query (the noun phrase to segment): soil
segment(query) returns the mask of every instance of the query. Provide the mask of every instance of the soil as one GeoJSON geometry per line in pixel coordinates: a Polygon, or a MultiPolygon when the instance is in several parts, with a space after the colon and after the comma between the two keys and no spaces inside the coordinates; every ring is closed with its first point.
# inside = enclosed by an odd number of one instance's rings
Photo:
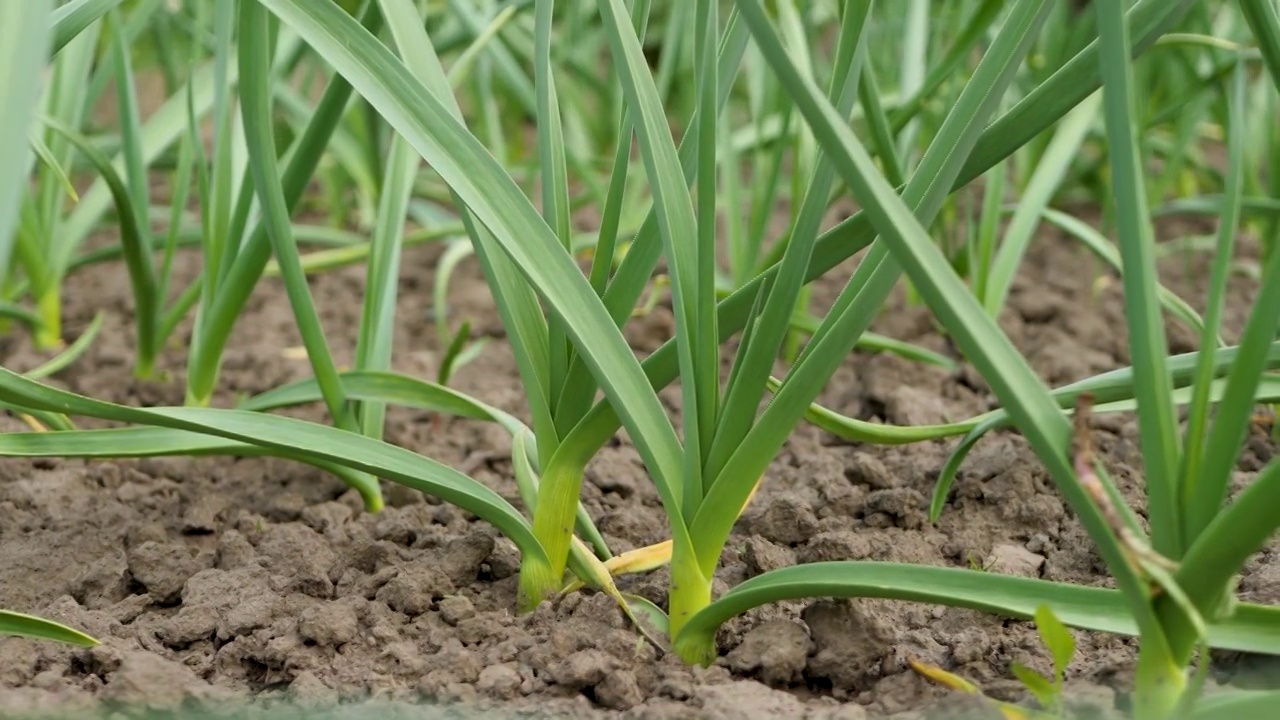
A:
{"type": "MultiPolygon", "coordinates": [[[[476,518],[418,493],[388,485],[388,508],[373,516],[341,482],[307,466],[273,459],[169,458],[133,461],[13,460],[0,461],[0,606],[70,622],[104,641],[97,649],[76,649],[18,638],[0,639],[0,715],[164,712],[221,715],[270,707],[321,708],[356,700],[349,717],[409,717],[423,702],[493,716],[680,718],[800,717],[809,718],[919,717],[940,708],[953,717],[967,702],[910,671],[908,659],[937,664],[978,683],[997,698],[1026,699],[1010,668],[1017,662],[1046,671],[1050,662],[1031,625],[969,611],[882,600],[792,602],[760,609],[727,624],[719,635],[720,660],[709,669],[691,669],[640,641],[608,598],[583,592],[524,616],[514,614],[517,561],[515,548],[476,518]]],[[[1094,585],[1108,583],[1101,561],[1025,441],[1009,433],[989,436],[971,453],[938,525],[927,522],[927,497],[954,440],[887,448],[847,443],[803,425],[785,446],[725,552],[717,592],[763,571],[804,561],[867,559],[959,566],[1094,585]]],[[[1082,248],[1050,232],[1030,252],[1001,323],[1047,381],[1055,385],[1128,364],[1120,287],[1082,248]]],[[[133,379],[128,279],[121,264],[79,272],[68,289],[67,334],[79,333],[100,310],[107,326],[88,354],[52,382],[90,396],[139,405],[180,404],[187,329],[180,331],[157,382],[133,379]]],[[[841,413],[906,425],[957,420],[988,408],[993,399],[973,370],[945,371],[889,355],[851,355],[820,400],[841,413]]],[[[227,352],[217,405],[309,375],[283,288],[269,279],[256,291],[227,352]]],[[[605,448],[589,469],[585,503],[616,552],[664,540],[665,516],[634,449],[621,440],[605,448]]],[[[387,439],[462,469],[516,502],[507,437],[498,427],[393,409],[387,439]]],[[[428,303],[437,248],[418,248],[405,255],[398,312],[396,370],[433,378],[439,354],[428,303]]],[[[1104,709],[1124,708],[1135,655],[1133,640],[1080,631],[1077,657],[1068,674],[1071,694],[1104,709]]],[[[314,279],[313,291],[340,363],[350,363],[360,311],[363,273],[353,268],[314,279]]],[[[505,344],[496,341],[455,376],[454,387],[520,416],[526,414],[513,360],[505,344]]],[[[1096,444],[1124,491],[1140,509],[1141,464],[1132,417],[1099,417],[1096,444]]],[[[958,357],[927,312],[900,291],[872,329],[958,357]]],[[[476,266],[468,261],[453,284],[450,306],[481,335],[503,332],[476,266]]],[[[1280,563],[1274,545],[1250,565],[1240,590],[1249,601],[1275,603],[1280,595],[1280,563]]],[[[1196,305],[1207,281],[1202,257],[1167,261],[1166,281],[1196,305]]],[[[628,327],[629,339],[644,352],[671,334],[670,312],[662,306],[628,327]]],[[[1266,432],[1256,428],[1239,463],[1238,488],[1276,452],[1266,432]]],[[[1254,285],[1234,279],[1225,332],[1234,339],[1245,319],[1254,285]]],[[[0,353],[6,367],[24,371],[46,358],[14,335],[0,353]]],[[[667,575],[661,571],[624,581],[631,590],[662,603],[667,575]]],[[[1170,344],[1177,353],[1194,348],[1194,334],[1171,324],[1170,344]]],[[[818,301],[831,299],[848,275],[838,272],[818,285],[818,301]]],[[[1244,666],[1239,658],[1218,664],[1220,680],[1244,666]]],[[[178,272],[187,279],[197,271],[193,258],[184,258],[178,272]]],[[[6,431],[25,429],[11,417],[0,419],[6,431]]],[[[322,409],[293,412],[322,422],[322,409]]],[[[1188,230],[1165,226],[1165,237],[1188,230]]]]}

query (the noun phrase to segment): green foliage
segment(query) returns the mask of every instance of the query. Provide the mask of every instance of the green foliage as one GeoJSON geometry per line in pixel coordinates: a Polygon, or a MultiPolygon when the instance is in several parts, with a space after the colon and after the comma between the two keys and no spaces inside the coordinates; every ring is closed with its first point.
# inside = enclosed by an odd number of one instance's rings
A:
{"type": "Polygon", "coordinates": [[[1280,144],[1250,92],[1273,97],[1280,80],[1280,23],[1271,0],[1208,5],[1185,0],[1100,0],[1078,15],[1062,2],[969,0],[932,13],[929,3],[571,0],[512,3],[277,0],[166,3],[77,0],[53,10],[47,2],[0,8],[0,85],[16,98],[0,115],[15,161],[0,176],[0,316],[24,326],[43,348],[60,347],[64,279],[86,264],[123,258],[132,286],[139,376],[151,375],[167,339],[194,312],[184,407],[127,408],[40,384],[85,350],[97,329],[28,376],[0,370],[0,403],[55,431],[0,434],[0,456],[272,455],[314,465],[342,477],[377,512],[384,479],[434,494],[491,522],[521,549],[520,609],[584,583],[610,593],[644,632],[658,631],[684,661],[711,663],[721,623],[760,604],[811,596],[884,597],[969,607],[1034,621],[1055,662],[1052,678],[1020,666],[1013,670],[1045,707],[1058,712],[1074,643],[1068,626],[1139,636],[1136,708],[1141,719],[1164,720],[1200,700],[1186,673],[1196,646],[1280,654],[1277,609],[1233,601],[1233,578],[1276,529],[1280,463],[1272,462],[1234,499],[1229,483],[1257,403],[1279,403],[1280,262],[1275,175],[1261,172],[1280,144]],[[967,450],[995,428],[1022,433],[1091,537],[1115,582],[1111,590],[969,570],[866,562],[822,563],[767,572],[713,598],[712,585],[726,541],[790,434],[803,420],[851,440],[888,445],[961,436],[939,480],[930,513],[936,520],[967,450]],[[1050,390],[997,323],[1022,260],[1044,225],[1064,229],[1122,280],[1131,366],[1050,390]],[[930,427],[893,427],[839,415],[814,402],[855,347],[954,369],[958,359],[867,332],[903,276],[962,357],[989,385],[1000,407],[968,420],[930,427]],[[225,344],[261,278],[281,278],[314,377],[249,399],[236,409],[212,409],[225,344]],[[654,480],[672,540],[615,557],[579,500],[587,463],[622,428],[654,480]],[[383,440],[386,408],[396,404],[503,426],[511,435],[520,509],[471,477],[383,440]],[[527,423],[445,386],[486,344],[448,305],[462,263],[479,265],[525,387],[527,423]],[[392,372],[404,249],[426,241],[446,244],[433,272],[436,384],[392,372]],[[1210,210],[1219,220],[1203,314],[1159,282],[1154,216],[1210,210]],[[1150,533],[1145,532],[1090,449],[1090,413],[1137,412],[1150,533]],[[366,290],[352,368],[344,371],[312,297],[309,274],[364,262],[366,290]],[[1224,337],[1225,296],[1242,227],[1265,236],[1259,290],[1240,337],[1224,337]],[[675,337],[643,359],[625,341],[627,320],[670,301],[675,337]],[[640,571],[671,564],[667,610],[619,592],[610,573],[640,571]],[[137,57],[151,57],[166,86],[157,110],[143,117],[137,57]],[[856,267],[826,310],[817,310],[810,285],[857,255],[856,267]],[[1196,331],[1197,352],[1169,355],[1166,316],[1196,331]],[[175,256],[199,252],[201,275],[185,288],[172,287],[175,256]],[[324,403],[331,424],[304,422],[271,411],[302,403],[324,403]],[[118,118],[105,132],[90,117],[112,82],[118,118]],[[1227,145],[1226,169],[1213,167],[1199,147],[1214,131],[1227,145]],[[1063,208],[1080,197],[1104,209],[1103,223],[1088,222],[1063,208]],[[118,230],[118,244],[86,250],[84,241],[105,222],[118,230]],[[658,392],[679,379],[680,409],[674,421],[658,392]],[[120,426],[79,431],[66,415],[105,419],[120,426]],[[982,178],[981,202],[950,195],[982,178]],[[832,209],[847,200],[860,212],[831,225],[832,209]],[[155,177],[169,181],[167,206],[152,198],[155,177]]]}

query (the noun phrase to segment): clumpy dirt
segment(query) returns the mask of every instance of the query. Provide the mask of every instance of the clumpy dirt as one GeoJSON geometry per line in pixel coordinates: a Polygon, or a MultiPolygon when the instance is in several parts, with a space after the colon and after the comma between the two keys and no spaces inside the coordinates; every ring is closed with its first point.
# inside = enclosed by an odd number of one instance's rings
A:
{"type": "MultiPolygon", "coordinates": [[[[513,613],[518,559],[514,547],[474,517],[420,494],[389,486],[386,511],[367,515],[354,492],[321,471],[274,459],[177,459],[0,461],[0,607],[42,614],[80,627],[104,641],[97,649],[74,649],[23,639],[0,639],[0,715],[167,712],[228,714],[247,698],[305,709],[360,699],[369,717],[392,717],[421,702],[508,716],[675,718],[803,717],[810,718],[918,717],[937,708],[956,713],[968,703],[912,673],[908,660],[937,664],[979,683],[996,698],[1026,699],[1009,670],[1015,661],[1046,671],[1049,661],[1031,625],[974,612],[883,600],[796,602],[761,608],[727,624],[719,635],[721,658],[711,669],[690,669],[641,641],[606,597],[581,593],[522,617],[513,613]]],[[[980,443],[966,463],[939,524],[927,522],[927,497],[953,441],[885,448],[846,443],[803,425],[786,445],[725,552],[717,592],[762,572],[800,562],[868,559],[957,566],[1088,584],[1107,584],[1101,561],[1025,441],[998,433],[980,443]]],[[[1128,363],[1119,287],[1089,255],[1066,239],[1049,234],[1032,249],[1001,322],[1046,380],[1057,385],[1128,363]]],[[[106,265],[77,274],[68,293],[68,329],[74,335],[102,310],[107,326],[91,352],[53,382],[87,395],[133,404],[179,404],[186,329],[174,341],[159,381],[133,379],[128,281],[121,265],[106,265]]],[[[821,401],[845,414],[905,425],[957,420],[990,407],[991,396],[973,370],[945,371],[885,355],[854,354],[837,374],[821,401]]],[[[277,281],[265,281],[236,329],[216,405],[308,375],[285,296],[277,281]]],[[[605,448],[590,469],[584,491],[587,507],[616,552],[664,540],[662,508],[634,449],[620,441],[605,448]]],[[[387,439],[464,470],[518,504],[505,433],[493,426],[393,409],[387,439]]],[[[399,304],[396,370],[433,378],[439,354],[428,306],[436,248],[422,248],[406,255],[399,304]]],[[[1102,708],[1123,708],[1136,648],[1132,639],[1077,632],[1079,653],[1068,675],[1073,695],[1102,708]]],[[[314,279],[314,292],[340,363],[350,363],[363,283],[353,268],[314,279]]],[[[520,416],[525,412],[512,357],[500,341],[456,375],[455,387],[520,416]]],[[[1132,418],[1099,417],[1097,444],[1125,492],[1139,505],[1140,463],[1132,418]]],[[[956,356],[930,317],[900,291],[874,329],[956,356]]],[[[481,335],[502,332],[475,265],[467,264],[452,289],[451,308],[481,335]]],[[[1274,603],[1280,595],[1280,565],[1273,547],[1252,562],[1240,588],[1250,601],[1274,603]]],[[[627,329],[637,349],[651,350],[671,333],[670,313],[662,306],[627,329]]],[[[1202,261],[1168,261],[1167,281],[1196,304],[1205,289],[1202,261]]],[[[1256,429],[1241,460],[1236,486],[1246,482],[1276,451],[1265,432],[1256,429]]],[[[1254,287],[1234,279],[1226,336],[1239,333],[1254,287]]],[[[6,367],[23,371],[44,359],[14,336],[0,354],[6,367]]],[[[667,573],[625,579],[629,590],[663,603],[667,573]]],[[[1178,353],[1194,348],[1195,335],[1171,325],[1171,344],[1178,353]]],[[[846,275],[818,285],[819,302],[831,299],[846,275]]],[[[13,417],[2,419],[5,431],[24,429],[13,417]]],[[[188,278],[197,270],[188,257],[179,269],[188,278]]],[[[322,410],[290,412],[323,421],[322,410]]]]}

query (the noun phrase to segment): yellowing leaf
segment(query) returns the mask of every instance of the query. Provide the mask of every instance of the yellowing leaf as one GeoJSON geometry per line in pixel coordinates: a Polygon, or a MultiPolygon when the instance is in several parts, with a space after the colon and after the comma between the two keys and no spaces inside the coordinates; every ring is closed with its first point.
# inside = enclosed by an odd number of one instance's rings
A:
{"type": "Polygon", "coordinates": [[[1017,706],[1005,703],[997,703],[997,709],[1006,720],[1031,720],[1033,714],[1017,706]]]}
{"type": "Polygon", "coordinates": [[[672,540],[669,539],[657,544],[632,550],[616,556],[605,563],[605,567],[614,575],[637,573],[652,570],[665,565],[670,562],[672,550],[672,540]]]}
{"type": "MultiPolygon", "coordinates": [[[[618,589],[605,563],[599,560],[578,537],[573,536],[571,542],[581,558],[589,576],[585,580],[615,600],[623,612],[643,636],[656,647],[665,651],[666,649],[661,640],[652,634],[648,625],[642,622],[635,612],[633,607],[618,589]]],[[[566,594],[583,586],[582,580],[575,580],[565,587],[561,594],[566,594]]]]}
{"type": "Polygon", "coordinates": [[[936,666],[908,659],[909,666],[920,675],[938,684],[967,694],[978,695],[989,701],[1005,720],[1051,720],[1049,716],[1024,709],[1016,705],[992,700],[984,695],[979,686],[955,674],[942,669],[936,666]]]}
{"type": "Polygon", "coordinates": [[[612,584],[612,578],[618,575],[645,572],[662,566],[670,562],[673,541],[667,540],[657,544],[631,550],[616,556],[605,562],[600,562],[593,554],[589,553],[591,566],[596,573],[597,577],[576,579],[569,582],[562,590],[563,595],[581,588],[585,581],[604,588],[604,583],[612,584]]]}
{"type": "Polygon", "coordinates": [[[934,682],[949,688],[971,694],[982,695],[979,687],[966,679],[935,666],[908,659],[909,665],[915,672],[934,682]]]}

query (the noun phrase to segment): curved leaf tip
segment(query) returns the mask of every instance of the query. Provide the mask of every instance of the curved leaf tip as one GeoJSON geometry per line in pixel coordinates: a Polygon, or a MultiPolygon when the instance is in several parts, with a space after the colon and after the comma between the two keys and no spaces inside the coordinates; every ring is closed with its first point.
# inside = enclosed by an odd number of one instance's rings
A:
{"type": "Polygon", "coordinates": [[[57,622],[34,616],[7,610],[0,610],[0,635],[6,635],[48,640],[86,647],[92,647],[101,644],[98,640],[84,633],[57,622]]]}

